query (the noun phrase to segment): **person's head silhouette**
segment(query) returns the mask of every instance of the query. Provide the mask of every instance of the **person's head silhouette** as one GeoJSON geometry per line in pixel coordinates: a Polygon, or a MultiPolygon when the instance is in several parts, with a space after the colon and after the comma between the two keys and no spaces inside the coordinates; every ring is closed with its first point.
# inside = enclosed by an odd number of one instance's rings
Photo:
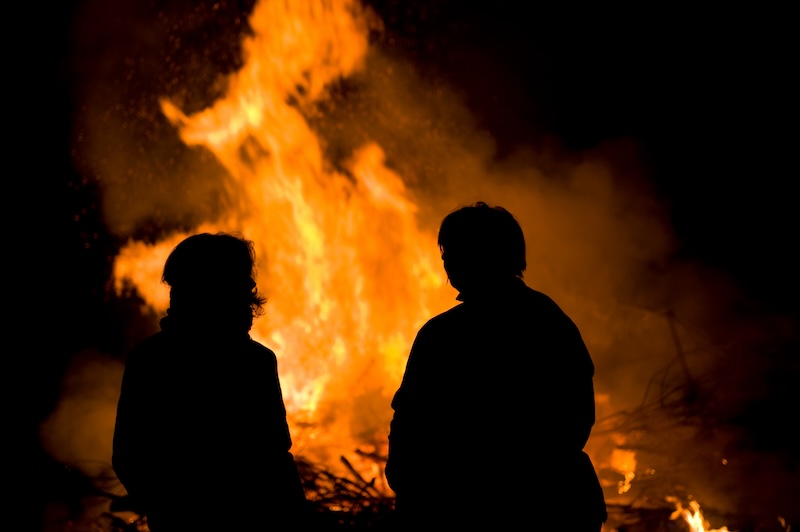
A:
{"type": "Polygon", "coordinates": [[[521,279],[526,268],[526,250],[523,232],[518,222],[509,211],[499,206],[491,206],[482,201],[458,209],[447,215],[441,224],[438,236],[438,241],[445,270],[451,285],[459,291],[462,296],[482,292],[515,279],[521,279]]]}
{"type": "Polygon", "coordinates": [[[237,234],[220,232],[215,234],[201,233],[188,237],[176,246],[165,262],[162,279],[170,288],[170,306],[161,326],[210,324],[219,330],[245,332],[250,330],[254,317],[262,314],[266,299],[258,293],[254,279],[255,269],[255,258],[254,243],[237,234]]]}

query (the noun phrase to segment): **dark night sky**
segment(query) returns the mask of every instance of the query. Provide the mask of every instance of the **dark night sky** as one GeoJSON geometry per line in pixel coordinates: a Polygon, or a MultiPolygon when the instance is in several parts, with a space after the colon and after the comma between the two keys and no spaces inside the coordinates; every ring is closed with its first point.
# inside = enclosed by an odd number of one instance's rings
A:
{"type": "MultiPolygon", "coordinates": [[[[796,82],[791,79],[792,51],[789,13],[758,8],[754,11],[703,8],[681,11],[652,7],[623,10],[527,5],[515,2],[471,2],[415,0],[373,3],[394,40],[394,52],[407,55],[425,72],[459,86],[481,125],[497,138],[500,156],[520,145],[546,144],[575,154],[627,139],[638,145],[641,164],[670,209],[673,225],[683,244],[681,255],[708,263],[734,276],[753,305],[797,316],[798,281],[796,181],[796,82]]],[[[19,414],[23,430],[22,456],[30,456],[35,446],[35,425],[52,405],[60,371],[69,353],[89,343],[117,342],[118,316],[104,307],[103,290],[115,244],[104,232],[93,184],[82,183],[70,160],[73,72],[70,60],[70,23],[74,5],[54,2],[48,16],[20,13],[32,32],[31,38],[14,37],[13,64],[6,69],[7,104],[13,117],[6,182],[15,224],[8,228],[20,245],[5,252],[17,264],[8,275],[16,319],[10,335],[33,344],[19,343],[21,380],[11,377],[23,392],[19,414]]]]}
{"type": "Polygon", "coordinates": [[[403,2],[391,11],[399,20],[391,26],[413,42],[408,47],[414,57],[465,90],[472,107],[503,146],[555,138],[566,150],[589,150],[614,140],[633,139],[641,148],[646,171],[671,209],[673,224],[684,243],[683,253],[729,271],[742,280],[753,296],[792,312],[799,289],[794,272],[800,271],[792,239],[799,225],[792,181],[795,136],[790,128],[796,113],[796,82],[791,79],[790,38],[785,13],[763,10],[711,10],[672,11],[649,7],[621,9],[538,6],[524,8],[511,2],[475,2],[466,10],[457,2],[438,2],[438,9],[429,9],[425,20],[404,18],[402,12],[424,2],[403,2]]]}

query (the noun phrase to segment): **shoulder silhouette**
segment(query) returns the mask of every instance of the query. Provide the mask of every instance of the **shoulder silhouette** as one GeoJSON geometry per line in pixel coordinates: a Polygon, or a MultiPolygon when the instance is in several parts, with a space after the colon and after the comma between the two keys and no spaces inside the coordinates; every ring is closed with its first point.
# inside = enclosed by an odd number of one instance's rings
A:
{"type": "Polygon", "coordinates": [[[583,450],[595,420],[592,359],[575,324],[550,297],[527,286],[522,277],[527,265],[523,230],[508,210],[481,202],[452,211],[442,220],[438,238],[444,269],[452,286],[459,291],[457,306],[431,319],[420,329],[413,343],[403,378],[393,399],[386,478],[396,494],[397,515],[404,531],[430,526],[448,529],[458,528],[569,530],[577,532],[599,532],[607,516],[602,490],[589,457],[583,450]],[[542,510],[533,513],[530,506],[534,500],[542,510]]]}

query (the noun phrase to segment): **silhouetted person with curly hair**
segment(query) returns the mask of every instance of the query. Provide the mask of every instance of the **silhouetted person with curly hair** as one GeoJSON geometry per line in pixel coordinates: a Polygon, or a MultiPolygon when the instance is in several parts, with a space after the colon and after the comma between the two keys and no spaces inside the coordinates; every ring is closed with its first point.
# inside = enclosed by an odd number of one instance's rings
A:
{"type": "Polygon", "coordinates": [[[403,530],[523,530],[599,532],[607,515],[602,489],[590,458],[583,450],[595,421],[594,364],[576,325],[550,297],[527,286],[522,278],[526,265],[525,239],[519,223],[506,209],[481,202],[454,210],[441,221],[438,241],[449,282],[459,293],[460,304],[426,322],[415,338],[400,387],[393,398],[386,477],[396,496],[396,514],[403,530]]]}
{"type": "Polygon", "coordinates": [[[255,254],[252,242],[232,233],[204,233],[190,236],[177,245],[166,260],[162,279],[170,288],[169,310],[160,322],[160,331],[141,342],[127,356],[118,407],[113,442],[113,467],[136,509],[145,515],[152,532],[212,530],[238,531],[253,530],[297,530],[304,524],[306,499],[299,474],[290,450],[292,445],[274,352],[251,338],[249,334],[254,318],[262,314],[266,299],[258,293],[255,281],[255,254]]]}

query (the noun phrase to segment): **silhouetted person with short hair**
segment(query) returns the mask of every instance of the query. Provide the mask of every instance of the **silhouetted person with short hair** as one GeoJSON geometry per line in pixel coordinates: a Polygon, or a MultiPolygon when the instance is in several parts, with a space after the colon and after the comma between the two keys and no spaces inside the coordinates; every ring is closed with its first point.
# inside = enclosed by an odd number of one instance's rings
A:
{"type": "Polygon", "coordinates": [[[595,421],[594,364],[576,326],[551,298],[527,286],[522,279],[527,262],[523,229],[505,208],[478,203],[455,210],[444,218],[437,238],[450,284],[459,291],[460,304],[426,322],[415,338],[400,387],[393,398],[386,477],[396,496],[396,514],[403,530],[523,530],[599,532],[607,517],[603,493],[591,460],[583,450],[595,421]]]}
{"type": "Polygon", "coordinates": [[[297,530],[303,525],[306,501],[299,473],[290,450],[292,444],[277,369],[276,353],[249,337],[253,319],[262,314],[266,299],[258,293],[254,279],[255,257],[253,243],[234,233],[204,233],[190,236],[177,245],[166,260],[162,279],[170,288],[170,307],[160,322],[160,330],[136,346],[127,357],[118,405],[113,444],[113,468],[136,508],[145,515],[152,532],[215,530],[236,532],[254,530],[297,530]]]}

